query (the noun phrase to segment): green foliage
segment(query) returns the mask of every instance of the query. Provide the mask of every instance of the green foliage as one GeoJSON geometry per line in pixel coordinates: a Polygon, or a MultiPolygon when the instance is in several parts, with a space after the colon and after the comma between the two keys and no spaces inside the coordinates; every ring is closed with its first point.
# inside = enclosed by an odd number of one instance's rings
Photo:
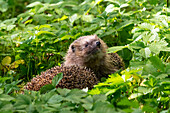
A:
{"type": "Polygon", "coordinates": [[[169,97],[170,93],[170,56],[170,44],[169,46],[170,38],[169,19],[170,11],[167,7],[167,0],[107,0],[65,0],[0,0],[0,76],[0,111],[3,112],[73,112],[82,112],[101,113],[105,112],[109,113],[116,112],[132,112],[136,113],[149,112],[158,112],[165,113],[170,111],[170,101],[169,97]],[[20,94],[24,84],[42,71],[50,68],[56,65],[60,65],[63,61],[66,51],[71,42],[81,36],[92,34],[96,34],[105,41],[110,48],[108,49],[108,53],[116,52],[124,59],[127,70],[111,75],[102,83],[97,84],[94,89],[93,89],[87,93],[76,89],[71,90],[65,89],[55,89],[56,84],[62,79],[62,74],[57,75],[52,81],[52,84],[46,85],[38,92],[30,91],[25,91],[24,94],[20,94]]]}

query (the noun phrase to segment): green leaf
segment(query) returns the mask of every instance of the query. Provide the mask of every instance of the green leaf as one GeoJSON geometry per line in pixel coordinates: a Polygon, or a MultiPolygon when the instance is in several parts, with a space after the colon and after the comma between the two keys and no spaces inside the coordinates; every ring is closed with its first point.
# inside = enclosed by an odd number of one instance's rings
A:
{"type": "Polygon", "coordinates": [[[142,109],[144,112],[152,113],[150,112],[154,113],[157,113],[157,110],[152,107],[148,105],[144,105],[142,109]]]}
{"type": "Polygon", "coordinates": [[[143,48],[139,51],[141,55],[145,58],[149,58],[151,54],[151,52],[149,48],[147,47],[148,48],[143,48]]]}
{"type": "Polygon", "coordinates": [[[3,101],[10,101],[16,99],[8,95],[4,94],[0,94],[0,100],[3,101]]]}
{"type": "Polygon", "coordinates": [[[122,8],[129,6],[129,4],[123,4],[119,7],[122,8]]]}
{"type": "Polygon", "coordinates": [[[55,76],[54,77],[52,80],[52,84],[55,88],[57,86],[60,81],[63,77],[63,73],[59,73],[55,76]]]}
{"type": "Polygon", "coordinates": [[[129,99],[133,99],[141,96],[142,95],[144,94],[140,93],[133,93],[127,98],[129,99]]]}
{"type": "Polygon", "coordinates": [[[121,30],[126,27],[134,23],[133,21],[129,20],[127,21],[122,22],[117,26],[116,27],[117,30],[121,30]]]}
{"type": "Polygon", "coordinates": [[[17,96],[16,103],[13,105],[17,107],[18,106],[19,107],[24,105],[28,105],[31,104],[31,97],[29,96],[20,94],[20,95],[17,96]]]}
{"type": "Polygon", "coordinates": [[[130,43],[128,46],[129,49],[133,48],[134,49],[140,49],[145,47],[144,43],[139,41],[135,41],[137,42],[130,43]]]}
{"type": "Polygon", "coordinates": [[[39,31],[36,35],[38,36],[42,34],[47,34],[54,35],[56,34],[46,31],[39,31]]]}
{"type": "Polygon", "coordinates": [[[113,105],[107,102],[98,102],[94,104],[93,108],[93,112],[90,113],[112,113],[116,112],[116,111],[113,105]]]}
{"type": "Polygon", "coordinates": [[[64,97],[68,95],[68,94],[71,90],[64,88],[65,89],[57,88],[58,93],[64,97]]]}
{"type": "Polygon", "coordinates": [[[2,61],[2,65],[9,65],[11,62],[11,57],[10,56],[6,56],[2,61]]]}
{"type": "Polygon", "coordinates": [[[83,15],[82,17],[82,21],[83,20],[87,22],[93,22],[91,21],[95,18],[94,17],[93,15],[83,15]]]}
{"type": "Polygon", "coordinates": [[[56,94],[54,95],[49,99],[47,103],[51,104],[55,104],[60,103],[63,99],[63,97],[59,95],[56,94]]]}
{"type": "Polygon", "coordinates": [[[87,96],[87,93],[81,90],[77,89],[72,89],[67,95],[65,99],[66,100],[70,101],[74,103],[80,103],[81,99],[86,96],[87,96]]]}
{"type": "Polygon", "coordinates": [[[69,21],[73,24],[75,20],[79,19],[81,17],[77,14],[72,15],[70,18],[69,16],[69,21]]]}
{"type": "Polygon", "coordinates": [[[56,87],[51,84],[46,84],[48,85],[43,85],[45,86],[41,87],[40,91],[41,93],[45,93],[50,91],[54,89],[56,89],[54,88],[56,87]]]}
{"type": "MultiPolygon", "coordinates": [[[[156,54],[159,54],[161,52],[159,51],[164,51],[164,50],[168,44],[165,40],[159,40],[161,41],[156,41],[150,44],[149,49],[156,54]]],[[[168,47],[167,50],[168,52],[168,47]]],[[[166,50],[165,49],[165,51],[166,51],[166,50]]]]}
{"type": "Polygon", "coordinates": [[[128,47],[129,46],[117,46],[113,47],[108,48],[108,51],[107,49],[108,53],[114,53],[128,47]]]}
{"type": "Polygon", "coordinates": [[[27,7],[29,8],[34,7],[40,5],[42,5],[42,3],[38,1],[39,2],[34,2],[28,5],[27,7]]]}
{"type": "Polygon", "coordinates": [[[11,31],[15,26],[16,28],[16,25],[8,25],[7,27],[7,31],[11,31]]]}
{"type": "Polygon", "coordinates": [[[166,70],[165,69],[165,67],[161,60],[162,59],[158,59],[160,58],[156,56],[151,56],[153,57],[149,57],[151,58],[149,59],[154,67],[161,70],[162,71],[166,70]]]}

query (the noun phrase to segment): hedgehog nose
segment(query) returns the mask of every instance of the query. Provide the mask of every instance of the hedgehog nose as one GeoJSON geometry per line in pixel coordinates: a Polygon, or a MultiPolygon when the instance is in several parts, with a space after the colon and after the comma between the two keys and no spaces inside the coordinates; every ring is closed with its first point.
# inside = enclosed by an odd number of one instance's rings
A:
{"type": "Polygon", "coordinates": [[[100,41],[97,41],[96,44],[99,48],[101,44],[100,41]]]}

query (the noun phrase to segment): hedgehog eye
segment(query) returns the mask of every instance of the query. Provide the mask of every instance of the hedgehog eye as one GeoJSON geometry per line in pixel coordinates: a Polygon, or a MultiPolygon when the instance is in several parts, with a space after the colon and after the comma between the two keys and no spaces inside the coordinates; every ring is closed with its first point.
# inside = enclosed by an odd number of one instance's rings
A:
{"type": "Polygon", "coordinates": [[[85,44],[85,47],[88,47],[88,44],[85,44]]]}
{"type": "Polygon", "coordinates": [[[71,47],[71,48],[73,52],[75,52],[75,48],[73,44],[71,47]]]}

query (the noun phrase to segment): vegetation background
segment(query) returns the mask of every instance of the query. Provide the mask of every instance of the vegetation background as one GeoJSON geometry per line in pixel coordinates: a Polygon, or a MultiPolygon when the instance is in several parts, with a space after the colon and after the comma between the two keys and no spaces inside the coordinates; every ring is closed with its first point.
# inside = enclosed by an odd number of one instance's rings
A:
{"type": "Polygon", "coordinates": [[[84,112],[101,113],[105,112],[109,113],[116,112],[127,112],[140,113],[144,112],[149,113],[154,112],[166,113],[170,112],[170,30],[169,26],[170,22],[170,12],[168,0],[0,0],[0,85],[0,112],[4,113],[21,112],[60,112],[65,113],[84,112]],[[50,91],[40,91],[36,92],[32,91],[27,91],[23,94],[20,94],[24,85],[36,75],[45,70],[62,63],[67,49],[71,42],[81,36],[95,34],[96,34],[106,42],[109,47],[108,52],[117,52],[123,59],[126,65],[126,70],[110,75],[108,79],[96,85],[95,88],[86,92],[76,89],[71,90],[65,89],[54,89],[50,91]]]}

